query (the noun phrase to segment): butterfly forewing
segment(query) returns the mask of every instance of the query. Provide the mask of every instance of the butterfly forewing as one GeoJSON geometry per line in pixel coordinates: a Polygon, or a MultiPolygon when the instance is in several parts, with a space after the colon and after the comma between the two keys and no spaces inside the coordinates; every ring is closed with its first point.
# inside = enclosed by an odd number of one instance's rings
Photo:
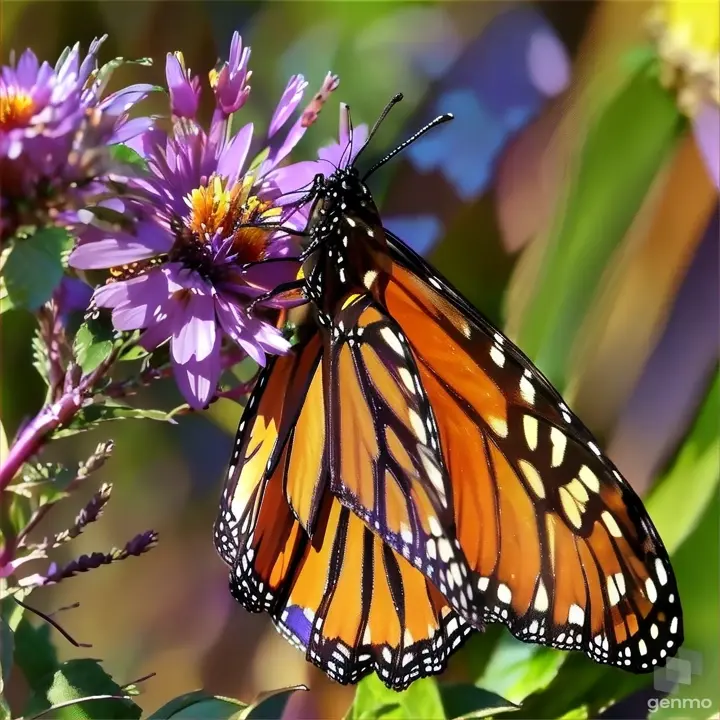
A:
{"type": "Polygon", "coordinates": [[[391,248],[394,266],[382,298],[389,312],[405,332],[438,424],[444,461],[453,485],[458,539],[470,565],[483,604],[485,621],[505,623],[518,638],[563,648],[582,650],[598,661],[647,672],[682,643],[682,626],[677,589],[667,555],[642,503],[545,378],[515,346],[471,308],[423,261],[393,238],[391,248]]]}

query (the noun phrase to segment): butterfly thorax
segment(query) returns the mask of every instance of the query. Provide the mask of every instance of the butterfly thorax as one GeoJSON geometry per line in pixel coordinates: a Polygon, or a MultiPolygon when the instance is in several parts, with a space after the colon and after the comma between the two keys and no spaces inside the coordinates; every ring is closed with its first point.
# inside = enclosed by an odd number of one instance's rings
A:
{"type": "Polygon", "coordinates": [[[317,181],[317,194],[308,225],[309,241],[318,245],[317,251],[310,256],[303,268],[307,284],[307,294],[325,320],[330,323],[340,301],[349,295],[371,293],[375,295],[386,271],[384,265],[386,241],[378,210],[370,192],[354,167],[337,169],[331,176],[317,181]]]}

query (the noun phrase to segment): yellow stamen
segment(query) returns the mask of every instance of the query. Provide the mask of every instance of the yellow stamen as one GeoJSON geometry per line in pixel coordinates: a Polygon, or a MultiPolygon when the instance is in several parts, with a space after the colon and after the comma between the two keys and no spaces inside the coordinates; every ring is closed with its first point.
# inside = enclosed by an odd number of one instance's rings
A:
{"type": "Polygon", "coordinates": [[[210,180],[208,186],[197,188],[191,191],[185,201],[192,211],[189,228],[200,236],[213,233],[222,226],[230,210],[234,194],[224,188],[222,180],[219,176],[213,176],[210,180]]]}
{"type": "Polygon", "coordinates": [[[0,129],[9,130],[26,125],[31,118],[35,111],[35,107],[32,97],[23,91],[15,88],[10,88],[2,87],[0,90],[0,129]]]}
{"type": "Polygon", "coordinates": [[[694,115],[704,102],[720,103],[720,6],[719,0],[661,0],[654,8],[649,18],[649,29],[657,44],[659,56],[663,62],[662,77],[663,84],[677,89],[680,108],[688,115],[694,115]]]}

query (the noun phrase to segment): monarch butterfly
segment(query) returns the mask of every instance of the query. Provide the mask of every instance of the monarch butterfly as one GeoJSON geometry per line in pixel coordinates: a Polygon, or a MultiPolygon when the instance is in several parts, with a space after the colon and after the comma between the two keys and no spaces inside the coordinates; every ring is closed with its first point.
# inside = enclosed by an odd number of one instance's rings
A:
{"type": "Polygon", "coordinates": [[[442,672],[448,659],[474,629],[482,630],[486,623],[503,623],[520,640],[586,653],[592,659],[639,673],[649,671],[675,653],[684,636],[677,586],[666,551],[640,500],[563,400],[532,362],[418,255],[383,227],[365,179],[407,145],[449,115],[437,118],[361,176],[355,164],[386,114],[402,96],[395,96],[368,135],[364,126],[353,131],[346,105],[341,111],[340,144],[325,156],[337,166],[330,176],[316,175],[311,192],[299,202],[313,201],[300,278],[275,290],[309,303],[314,318],[290,354],[272,359],[261,374],[241,418],[215,529],[215,547],[230,568],[232,595],[249,611],[267,611],[280,631],[333,679],[348,684],[375,670],[389,688],[402,690],[417,678],[442,672]]]}

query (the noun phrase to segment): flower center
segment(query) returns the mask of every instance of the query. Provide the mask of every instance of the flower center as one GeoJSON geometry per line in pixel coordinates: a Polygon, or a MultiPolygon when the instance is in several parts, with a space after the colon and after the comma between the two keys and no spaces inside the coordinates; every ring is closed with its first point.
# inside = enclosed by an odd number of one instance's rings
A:
{"type": "Polygon", "coordinates": [[[271,203],[249,195],[252,183],[251,177],[228,189],[220,177],[212,175],[207,184],[191,191],[184,199],[191,213],[184,221],[176,220],[174,230],[176,237],[175,244],[170,254],[170,260],[179,261],[208,277],[224,272],[229,266],[258,261],[264,258],[272,231],[259,226],[271,221],[281,213],[280,208],[274,208],[271,203]]]}
{"type": "Polygon", "coordinates": [[[35,110],[35,106],[32,97],[23,91],[13,87],[0,86],[0,129],[7,131],[27,125],[35,110]]]}

